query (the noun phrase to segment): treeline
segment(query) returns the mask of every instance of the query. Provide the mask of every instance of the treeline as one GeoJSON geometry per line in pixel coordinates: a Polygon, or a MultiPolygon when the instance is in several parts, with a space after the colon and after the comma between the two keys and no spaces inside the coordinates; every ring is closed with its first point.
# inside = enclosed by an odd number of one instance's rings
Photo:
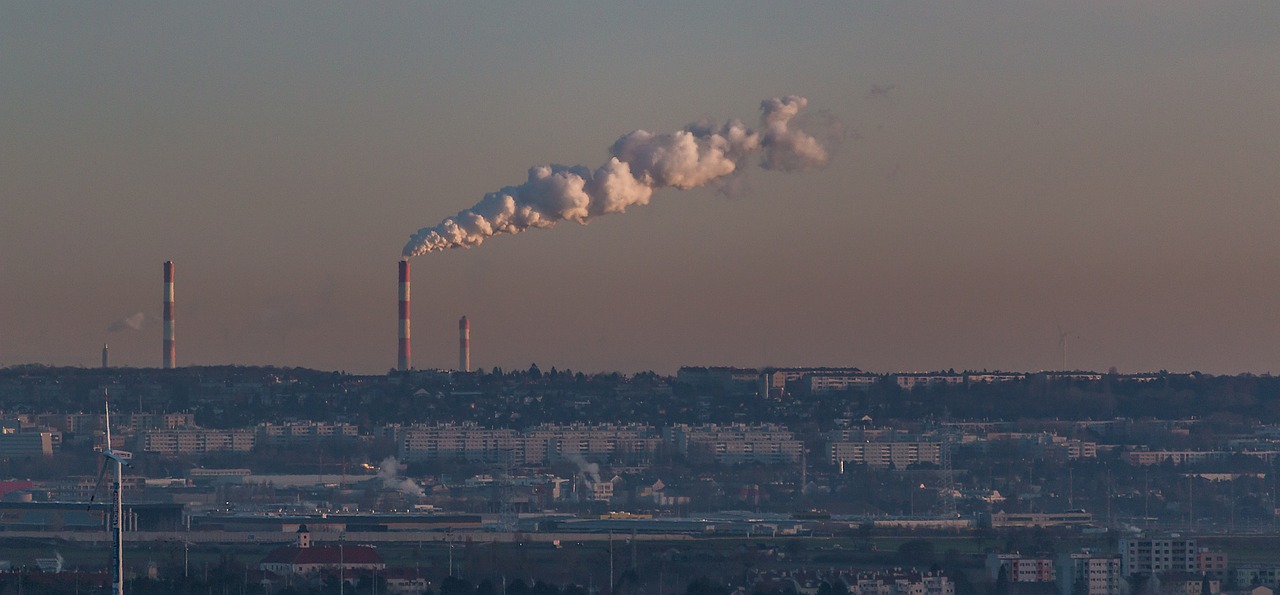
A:
{"type": "Polygon", "coordinates": [[[886,385],[865,391],[822,397],[826,401],[849,399],[856,409],[864,410],[876,418],[916,419],[925,416],[946,415],[954,419],[980,419],[1014,421],[1028,419],[1105,420],[1121,417],[1136,419],[1146,418],[1171,419],[1205,418],[1217,414],[1254,420],[1264,423],[1280,423],[1280,377],[1247,375],[1221,376],[1192,374],[1162,376],[1142,383],[1107,374],[1097,381],[1059,381],[1033,376],[1025,380],[990,384],[930,386],[904,392],[895,385],[886,385]]]}
{"type": "Polygon", "coordinates": [[[359,376],[299,369],[232,367],[186,368],[176,370],[51,368],[29,367],[0,369],[0,408],[7,412],[100,411],[103,386],[113,386],[113,408],[120,412],[192,411],[201,426],[219,428],[244,427],[263,421],[302,419],[355,422],[367,431],[386,423],[443,420],[522,428],[544,422],[571,423],[635,422],[661,426],[680,423],[774,422],[827,425],[838,419],[855,419],[867,415],[878,421],[947,417],[956,420],[1107,420],[1119,417],[1139,419],[1235,418],[1247,422],[1280,423],[1280,377],[1248,375],[1158,374],[1142,379],[1104,373],[1099,381],[1056,380],[1034,373],[1024,380],[968,385],[936,385],[903,391],[890,379],[866,389],[815,396],[800,391],[775,399],[760,398],[754,386],[718,387],[692,386],[649,372],[627,376],[541,369],[534,365],[525,370],[505,371],[498,369],[461,374],[399,373],[388,376],[359,376]]]}

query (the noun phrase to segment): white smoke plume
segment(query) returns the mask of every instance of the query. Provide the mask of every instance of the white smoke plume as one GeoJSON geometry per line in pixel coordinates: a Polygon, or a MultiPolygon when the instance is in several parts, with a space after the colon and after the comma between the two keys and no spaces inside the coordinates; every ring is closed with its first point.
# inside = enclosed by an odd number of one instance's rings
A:
{"type": "Polygon", "coordinates": [[[790,171],[822,167],[829,161],[828,144],[795,126],[795,118],[808,103],[804,97],[789,96],[762,101],[761,130],[754,130],[733,119],[722,125],[695,123],[676,133],[655,133],[639,130],[623,135],[610,147],[611,159],[594,171],[582,166],[547,165],[530,168],[527,182],[486,194],[477,205],[413,234],[402,252],[407,257],[453,248],[477,246],[493,235],[518,233],[531,228],[548,228],[568,219],[584,224],[601,215],[624,212],[628,206],[648,204],[654,190],[669,187],[689,189],[707,185],[740,171],[752,155],[759,154],[758,164],[765,169],[790,171]]]}
{"type": "Polygon", "coordinates": [[[142,328],[146,320],[146,315],[141,311],[113,322],[108,326],[107,331],[113,333],[127,331],[136,331],[142,328]]]}
{"type": "Polygon", "coordinates": [[[394,457],[387,457],[381,462],[377,476],[383,483],[384,488],[397,490],[407,495],[422,498],[425,494],[424,490],[412,480],[408,478],[398,476],[399,465],[398,460],[394,457]]]}
{"type": "Polygon", "coordinates": [[[578,474],[586,485],[589,488],[600,482],[599,467],[597,463],[588,462],[579,453],[568,453],[564,455],[564,459],[574,464],[577,468],[578,474]]]}

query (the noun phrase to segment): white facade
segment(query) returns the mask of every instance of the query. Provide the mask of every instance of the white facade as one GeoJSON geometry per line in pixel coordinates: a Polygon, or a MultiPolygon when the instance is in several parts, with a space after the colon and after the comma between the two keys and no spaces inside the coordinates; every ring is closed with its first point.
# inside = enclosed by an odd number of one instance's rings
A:
{"type": "Polygon", "coordinates": [[[756,425],[736,424],[723,426],[715,424],[693,426],[678,424],[665,429],[665,439],[681,454],[711,458],[718,464],[756,463],[771,464],[786,464],[799,462],[802,458],[803,446],[790,430],[779,424],[760,424],[756,425]]]}
{"type": "Polygon", "coordinates": [[[1063,595],[1073,595],[1076,591],[1076,584],[1083,581],[1085,585],[1083,592],[1087,595],[1121,595],[1122,587],[1121,576],[1121,560],[1119,556],[1082,552],[1059,556],[1056,569],[1059,591],[1063,595]]]}
{"type": "Polygon", "coordinates": [[[1012,583],[1050,582],[1054,581],[1056,575],[1053,561],[1048,558],[1029,556],[1024,556],[1019,553],[1008,553],[1004,554],[990,553],[986,559],[985,565],[988,576],[993,581],[998,579],[1001,568],[1005,569],[1007,580],[1012,583]]]}
{"type": "Polygon", "coordinates": [[[358,427],[352,424],[342,422],[336,423],[306,421],[308,422],[291,422],[283,424],[260,423],[256,429],[258,438],[262,443],[277,446],[313,445],[325,440],[336,439],[347,439],[352,440],[358,437],[358,427]]]}
{"type": "Polygon", "coordinates": [[[1198,551],[1195,539],[1169,538],[1167,539],[1120,539],[1119,546],[1121,557],[1121,571],[1124,576],[1130,576],[1137,573],[1150,573],[1170,571],[1196,572],[1198,567],[1197,558],[1198,551]]]}
{"type": "Polygon", "coordinates": [[[474,461],[524,463],[524,444],[516,430],[500,428],[486,428],[473,424],[441,424],[436,426],[416,425],[400,430],[399,457],[401,461],[411,461],[445,459],[458,459],[474,461]]]}
{"type": "Polygon", "coordinates": [[[938,465],[942,465],[942,442],[832,442],[829,446],[832,465],[849,464],[864,464],[873,468],[886,468],[892,466],[901,470],[912,464],[923,462],[938,465]]]}
{"type": "Polygon", "coordinates": [[[173,429],[171,430],[150,430],[139,433],[139,450],[169,456],[196,454],[203,454],[211,452],[250,452],[256,444],[256,437],[254,433],[244,430],[192,429],[173,429]]]}
{"type": "Polygon", "coordinates": [[[854,389],[863,390],[873,387],[880,382],[881,377],[872,373],[814,373],[807,376],[808,391],[812,394],[824,394],[854,389]]]}

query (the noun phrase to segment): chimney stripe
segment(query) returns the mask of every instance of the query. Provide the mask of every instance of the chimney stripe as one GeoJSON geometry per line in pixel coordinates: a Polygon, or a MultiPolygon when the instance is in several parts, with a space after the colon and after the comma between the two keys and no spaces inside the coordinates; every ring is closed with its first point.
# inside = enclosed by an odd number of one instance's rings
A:
{"type": "Polygon", "coordinates": [[[411,339],[410,270],[410,266],[408,260],[400,260],[399,265],[399,305],[398,346],[397,369],[403,372],[411,368],[411,339]]]}
{"type": "Polygon", "coordinates": [[[175,313],[174,265],[172,261],[166,261],[164,265],[163,328],[163,369],[173,369],[176,365],[176,347],[174,321],[175,313]]]}

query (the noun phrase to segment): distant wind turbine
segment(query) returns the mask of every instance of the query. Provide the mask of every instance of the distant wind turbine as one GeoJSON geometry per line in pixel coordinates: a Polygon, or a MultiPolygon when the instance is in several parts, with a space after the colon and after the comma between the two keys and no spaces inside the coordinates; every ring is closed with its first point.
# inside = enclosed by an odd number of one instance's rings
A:
{"type": "Polygon", "coordinates": [[[133,467],[128,461],[133,457],[131,452],[112,449],[111,441],[108,392],[104,388],[104,403],[105,415],[104,420],[106,441],[102,451],[104,457],[103,464],[94,487],[90,500],[90,506],[96,497],[109,465],[115,465],[115,479],[112,487],[114,504],[111,516],[111,526],[114,544],[113,559],[113,580],[112,591],[113,595],[124,595],[123,578],[123,542],[121,522],[122,516],[122,469],[126,466],[133,467]]]}
{"type": "Polygon", "coordinates": [[[1068,338],[1072,335],[1072,331],[1065,331],[1055,315],[1054,321],[1058,336],[1058,346],[1060,354],[1060,366],[1059,370],[1063,371],[1067,371],[1067,348],[1068,338]]]}

